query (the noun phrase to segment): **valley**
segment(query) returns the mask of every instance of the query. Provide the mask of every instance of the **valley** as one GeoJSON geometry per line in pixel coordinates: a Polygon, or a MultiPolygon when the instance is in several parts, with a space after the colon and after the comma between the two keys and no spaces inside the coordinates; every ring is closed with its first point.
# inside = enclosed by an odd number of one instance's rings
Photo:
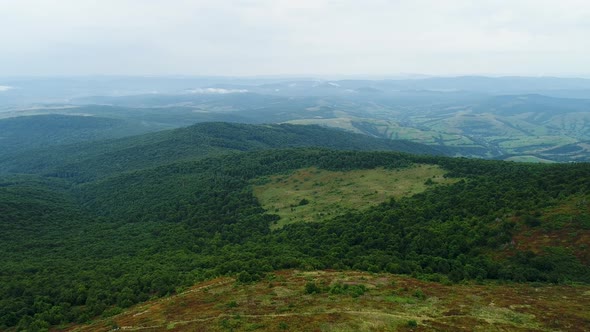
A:
{"type": "MultiPolygon", "coordinates": [[[[590,135],[590,85],[587,80],[544,78],[500,77],[496,78],[476,77],[456,77],[447,79],[373,80],[303,80],[291,81],[271,80],[263,81],[239,80],[229,83],[221,81],[215,85],[208,80],[148,80],[144,83],[167,91],[159,93],[141,93],[129,90],[126,95],[109,96],[107,91],[97,89],[106,95],[92,95],[90,91],[84,96],[74,96],[63,104],[37,102],[27,107],[5,105],[0,117],[0,128],[7,117],[59,114],[66,116],[106,118],[119,122],[93,139],[113,138],[182,127],[201,122],[233,122],[251,124],[284,123],[326,126],[375,137],[428,144],[457,156],[520,161],[555,162],[588,161],[590,135]],[[179,88],[183,84],[198,84],[199,88],[179,88]],[[118,128],[126,128],[126,135],[118,128]]],[[[93,136],[79,139],[88,141],[93,136]]]]}

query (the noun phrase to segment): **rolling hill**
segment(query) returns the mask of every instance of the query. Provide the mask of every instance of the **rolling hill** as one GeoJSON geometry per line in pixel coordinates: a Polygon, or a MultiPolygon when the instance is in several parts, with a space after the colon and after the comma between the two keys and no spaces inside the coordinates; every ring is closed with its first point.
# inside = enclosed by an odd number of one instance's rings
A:
{"type": "MultiPolygon", "coordinates": [[[[388,142],[315,127],[204,124],[182,130],[150,134],[154,142],[167,142],[167,135],[198,132],[210,139],[209,146],[230,147],[224,154],[172,159],[162,156],[168,162],[126,167],[124,172],[112,171],[107,161],[85,170],[96,172],[64,177],[57,173],[3,176],[0,182],[1,233],[3,245],[0,261],[0,326],[7,330],[66,329],[73,322],[88,322],[94,318],[115,316],[136,303],[181,292],[198,282],[228,275],[242,284],[263,280],[281,269],[359,271],[402,274],[445,284],[479,281],[482,290],[493,289],[493,282],[572,283],[589,283],[590,269],[585,249],[590,239],[590,169],[587,164],[540,165],[464,159],[383,151],[345,151],[311,148],[280,148],[310,142],[344,150],[342,137],[349,137],[348,148],[354,147],[356,137],[373,141],[376,147],[387,147],[388,142]],[[282,193],[285,208],[264,200],[256,188],[282,193]],[[352,194],[341,194],[338,208],[321,207],[336,190],[345,191],[352,187],[352,194]],[[285,212],[306,217],[285,222],[285,212]],[[376,180],[382,187],[369,184],[376,180]],[[374,191],[360,188],[374,186],[374,191]]],[[[543,305],[529,307],[525,313],[503,305],[501,321],[514,327],[568,326],[588,318],[570,311],[564,323],[531,319],[543,305]],[[511,314],[521,320],[507,321],[511,314]]],[[[432,322],[415,313],[404,315],[422,326],[441,323],[444,318],[433,318],[432,322]]],[[[436,293],[436,285],[411,282],[424,288],[426,297],[436,293]]],[[[372,301],[385,301],[389,288],[379,288],[372,301]]],[[[182,328],[180,317],[157,323],[182,328]]],[[[482,323],[480,312],[469,310],[466,314],[482,323]]],[[[326,292],[332,281],[323,287],[319,278],[316,291],[326,292]]],[[[95,150],[95,143],[76,146],[81,154],[83,146],[95,150]]],[[[457,308],[455,304],[446,303],[437,310],[457,308]]],[[[396,294],[406,302],[413,294],[396,294]]],[[[311,297],[308,303],[312,307],[319,298],[311,297]]],[[[151,150],[156,157],[167,150],[151,150]]],[[[243,303],[240,298],[234,300],[239,308],[243,303]]],[[[469,290],[457,290],[457,297],[469,290]]]]}
{"type": "MultiPolygon", "coordinates": [[[[526,283],[533,283],[552,299],[562,290],[575,302],[584,303],[590,270],[587,248],[590,242],[590,168],[587,163],[532,164],[447,157],[460,153],[452,147],[435,147],[401,140],[381,139],[324,127],[283,124],[258,125],[215,122],[129,137],[60,145],[36,150],[45,128],[25,142],[32,149],[0,156],[0,267],[0,329],[7,331],[85,329],[121,326],[141,327],[146,324],[178,330],[195,327],[184,320],[215,322],[220,329],[276,329],[282,321],[247,310],[242,297],[230,299],[225,288],[219,288],[227,307],[203,306],[213,314],[195,317],[167,315],[163,318],[145,314],[145,321],[132,320],[124,311],[135,304],[162,297],[177,300],[194,284],[214,280],[230,283],[241,292],[257,292],[269,280],[278,275],[289,281],[282,289],[292,295],[282,302],[294,317],[303,312],[309,320],[285,320],[286,327],[314,327],[321,322],[328,328],[360,327],[369,316],[377,328],[459,328],[469,321],[485,329],[489,321],[507,328],[548,330],[587,323],[589,317],[575,308],[564,310],[546,304],[545,297],[529,295],[529,302],[512,298],[495,309],[475,298],[439,302],[427,302],[450,292],[456,300],[474,291],[487,300],[501,302],[501,283],[516,283],[513,290],[519,294],[531,292],[526,283]],[[318,293],[344,297],[322,312],[326,302],[318,293]],[[368,308],[374,308],[369,315],[357,308],[357,298],[368,308]],[[392,282],[410,286],[393,294],[392,282]],[[345,325],[334,325],[329,316],[345,319],[345,325]],[[419,310],[434,309],[435,315],[427,317],[419,310]],[[297,269],[309,277],[303,282],[298,272],[283,272],[297,269]],[[540,312],[551,312],[551,318],[539,319],[540,312]],[[394,315],[379,319],[384,311],[393,311],[394,315]],[[345,288],[345,278],[358,278],[345,288]],[[95,321],[96,325],[71,325],[95,321]],[[238,319],[234,314],[251,315],[238,319]],[[354,309],[342,308],[348,302],[354,309]]],[[[50,116],[46,127],[82,123],[79,130],[104,123],[108,129],[119,123],[93,118],[50,116]]],[[[81,138],[75,129],[61,133],[67,141],[81,138]]],[[[151,302],[145,310],[157,312],[158,302],[151,302]]],[[[578,153],[574,147],[552,153],[578,153]]],[[[206,294],[200,294],[194,301],[210,301],[206,294]]],[[[283,310],[271,303],[265,310],[283,310]]],[[[172,304],[170,311],[183,311],[172,304]]],[[[11,119],[31,123],[31,119],[11,119]]]]}
{"type": "Polygon", "coordinates": [[[32,149],[45,149],[50,147],[92,141],[131,136],[148,132],[155,129],[123,120],[103,117],[50,114],[48,115],[24,116],[4,119],[0,119],[0,156],[32,149]]]}
{"type": "Polygon", "coordinates": [[[230,152],[293,147],[322,147],[343,150],[382,150],[441,155],[453,153],[450,149],[439,148],[400,140],[396,141],[372,138],[362,135],[315,126],[281,125],[249,125],[225,123],[203,123],[188,127],[115,140],[109,140],[91,143],[68,145],[48,149],[29,151],[0,156],[0,172],[9,173],[24,173],[49,174],[61,177],[75,178],[81,181],[107,176],[121,172],[163,165],[182,160],[187,160],[230,152]]]}
{"type": "Polygon", "coordinates": [[[493,96],[466,91],[397,91],[390,92],[353,93],[349,95],[327,95],[268,96],[251,93],[159,95],[100,98],[91,101],[112,103],[112,105],[87,105],[49,110],[45,112],[82,113],[122,120],[145,126],[147,130],[169,129],[207,121],[226,121],[257,124],[264,123],[317,124],[386,139],[403,139],[415,142],[443,147],[452,147],[457,154],[463,156],[501,159],[534,156],[542,160],[565,161],[588,161],[587,153],[573,156],[545,152],[589,140],[588,131],[590,99],[551,97],[535,94],[493,96]]]}
{"type": "Polygon", "coordinates": [[[39,88],[47,88],[48,81],[17,81],[4,83],[15,88],[4,91],[1,95],[8,96],[14,94],[31,97],[29,104],[13,105],[0,103],[0,117],[47,114],[86,115],[124,121],[133,128],[130,134],[183,127],[200,122],[226,121],[252,124],[273,123],[314,124],[338,128],[375,137],[408,140],[419,143],[449,147],[459,156],[544,162],[585,161],[589,158],[583,143],[589,140],[588,133],[590,98],[590,79],[540,77],[473,77],[366,80],[323,80],[309,79],[287,80],[274,79],[174,78],[89,78],[85,88],[75,86],[80,82],[56,79],[55,95],[70,96],[57,100],[49,98],[43,103],[34,94],[46,95],[39,88]],[[557,153],[561,149],[567,149],[577,146],[578,153],[557,153]],[[116,93],[110,90],[107,83],[117,88],[116,93]]]}
{"type": "Polygon", "coordinates": [[[253,283],[240,283],[233,278],[223,277],[200,283],[174,296],[137,305],[115,316],[100,319],[87,325],[74,325],[66,331],[108,331],[114,329],[164,331],[265,331],[298,330],[376,331],[536,331],[577,330],[587,325],[590,318],[586,310],[590,302],[589,290],[588,286],[570,286],[511,284],[497,284],[479,285],[472,283],[448,285],[383,273],[378,274],[347,271],[306,271],[288,270],[271,273],[263,280],[253,283]]]}

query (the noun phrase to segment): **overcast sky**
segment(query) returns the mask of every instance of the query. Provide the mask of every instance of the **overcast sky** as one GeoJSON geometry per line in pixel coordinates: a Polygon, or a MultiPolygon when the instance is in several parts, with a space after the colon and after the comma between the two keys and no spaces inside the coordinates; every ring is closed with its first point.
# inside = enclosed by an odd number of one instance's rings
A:
{"type": "Polygon", "coordinates": [[[406,73],[445,75],[472,74],[590,76],[590,0],[292,0],[0,0],[0,75],[77,75],[100,74],[165,75],[214,75],[235,76],[258,75],[371,75],[384,76],[406,73]]]}

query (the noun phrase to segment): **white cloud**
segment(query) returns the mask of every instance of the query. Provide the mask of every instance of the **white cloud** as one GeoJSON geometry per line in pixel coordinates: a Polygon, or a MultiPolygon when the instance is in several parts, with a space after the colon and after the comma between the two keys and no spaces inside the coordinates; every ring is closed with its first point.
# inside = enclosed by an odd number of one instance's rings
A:
{"type": "Polygon", "coordinates": [[[12,89],[14,88],[10,86],[4,86],[0,85],[0,92],[4,92],[12,89]]]}
{"type": "Polygon", "coordinates": [[[187,90],[187,92],[197,94],[221,94],[240,93],[246,93],[249,91],[246,89],[233,89],[213,88],[199,88],[195,89],[187,90]]]}

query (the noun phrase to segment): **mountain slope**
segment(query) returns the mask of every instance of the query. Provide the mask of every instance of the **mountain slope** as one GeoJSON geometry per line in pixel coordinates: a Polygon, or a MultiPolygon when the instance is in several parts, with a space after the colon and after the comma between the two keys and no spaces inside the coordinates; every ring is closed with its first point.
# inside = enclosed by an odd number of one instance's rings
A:
{"type": "Polygon", "coordinates": [[[25,166],[38,174],[21,175],[9,174],[0,178],[0,267],[0,330],[41,330],[62,324],[87,321],[99,316],[111,316],[138,302],[179,292],[197,282],[221,276],[233,276],[243,283],[260,280],[276,270],[297,268],[307,270],[334,269],[404,274],[445,283],[494,280],[549,283],[590,282],[589,257],[585,252],[590,240],[590,168],[584,163],[541,165],[464,159],[386,151],[360,151],[370,149],[433,152],[428,146],[379,139],[313,126],[206,123],[185,128],[120,139],[63,146],[25,155],[28,159],[4,159],[5,164],[25,166]],[[262,185],[273,199],[264,201],[257,191],[262,185]],[[27,165],[27,160],[36,160],[37,164],[27,165]]]}
{"type": "Polygon", "coordinates": [[[223,277],[200,283],[179,294],[163,299],[151,301],[133,307],[118,315],[71,327],[66,331],[107,331],[118,328],[128,330],[141,329],[177,331],[271,331],[284,330],[307,331],[475,331],[536,331],[575,330],[588,324],[590,316],[586,309],[590,304],[590,287],[586,285],[565,286],[516,284],[502,285],[493,283],[448,285],[384,273],[362,273],[354,271],[308,271],[286,270],[270,274],[263,280],[253,283],[239,283],[235,278],[223,277]]]}
{"type": "Polygon", "coordinates": [[[51,113],[82,114],[125,120],[152,130],[170,129],[205,121],[228,121],[244,123],[273,123],[318,124],[389,139],[405,139],[415,142],[453,148],[459,156],[520,160],[580,161],[589,159],[584,149],[576,155],[545,153],[545,151],[589,140],[589,80],[578,79],[508,77],[495,78],[483,77],[457,77],[407,80],[349,80],[337,81],[303,80],[262,84],[239,84],[227,81],[205,86],[196,86],[169,92],[82,98],[66,105],[56,105],[2,111],[2,115],[51,113]]]}
{"type": "MultiPolygon", "coordinates": [[[[157,167],[118,174],[78,185],[68,180],[29,176],[24,179],[0,181],[0,194],[3,210],[3,245],[0,259],[0,329],[32,330],[74,321],[83,322],[100,315],[111,316],[135,303],[177,292],[199,281],[223,275],[235,276],[241,282],[257,281],[274,270],[298,268],[307,270],[332,269],[408,274],[446,283],[477,279],[548,282],[590,282],[587,255],[579,255],[590,242],[590,169],[587,164],[537,165],[413,155],[392,152],[344,151],[299,148],[261,150],[173,163],[157,167]],[[406,192],[375,206],[361,203],[361,208],[332,210],[330,216],[307,222],[294,222],[272,231],[271,227],[279,218],[272,207],[264,208],[254,194],[252,186],[263,183],[281,188],[281,179],[300,170],[319,169],[337,173],[363,170],[366,177],[388,170],[389,174],[434,165],[451,181],[413,176],[421,185],[420,193],[406,192]],[[535,236],[535,245],[518,247],[530,235],[535,236]],[[40,212],[27,213],[27,204],[40,207],[40,212]],[[557,238],[543,243],[543,233],[557,238]]],[[[354,185],[350,177],[345,180],[335,177],[320,180],[335,182],[325,190],[354,185]]],[[[293,211],[304,205],[314,208],[314,197],[310,196],[307,203],[292,204],[293,211]]],[[[372,202],[371,192],[359,192],[360,198],[372,202]]],[[[293,187],[294,194],[284,200],[292,203],[299,188],[293,187]]],[[[323,190],[321,182],[316,183],[317,191],[323,190]]],[[[306,175],[297,180],[306,182],[306,175]]]]}
{"type": "Polygon", "coordinates": [[[314,126],[280,125],[249,125],[225,123],[204,123],[184,128],[122,139],[75,145],[11,155],[0,159],[0,172],[49,174],[61,177],[75,178],[81,181],[107,176],[120,172],[152,167],[166,164],[181,160],[186,160],[229,152],[294,147],[321,147],[345,150],[381,150],[398,151],[423,154],[446,154],[447,150],[411,142],[377,139],[357,134],[314,126]]]}
{"type": "Polygon", "coordinates": [[[27,116],[4,119],[0,119],[0,156],[31,149],[47,148],[58,145],[64,145],[88,141],[95,141],[105,139],[136,135],[149,131],[149,129],[123,120],[99,117],[49,114],[45,115],[27,116]]]}

